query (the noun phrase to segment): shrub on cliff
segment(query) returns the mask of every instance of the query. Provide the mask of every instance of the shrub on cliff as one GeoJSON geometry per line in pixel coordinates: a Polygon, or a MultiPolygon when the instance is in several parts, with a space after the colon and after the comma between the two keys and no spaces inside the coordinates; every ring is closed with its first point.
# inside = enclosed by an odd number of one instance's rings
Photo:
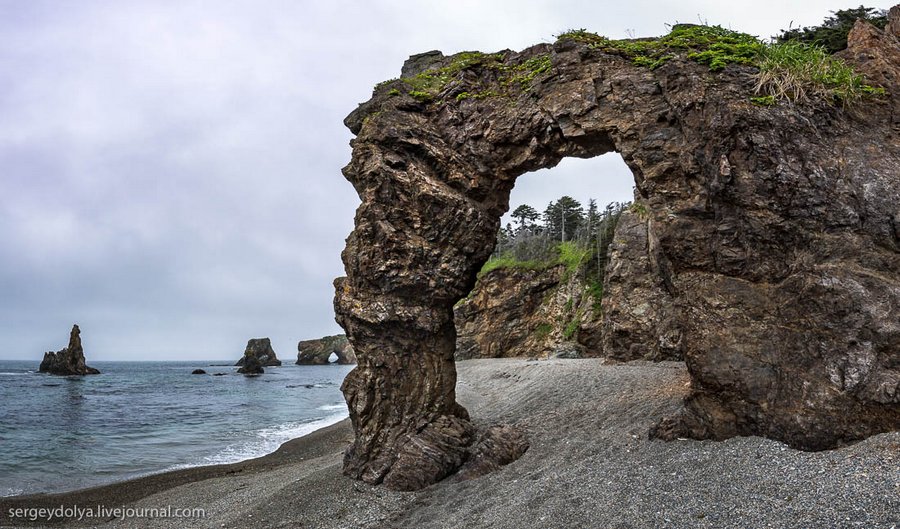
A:
{"type": "Polygon", "coordinates": [[[821,25],[799,28],[791,28],[784,30],[774,38],[779,42],[800,42],[820,47],[830,54],[846,49],[848,34],[857,20],[866,20],[879,28],[884,28],[887,22],[886,11],[873,8],[861,6],[856,8],[832,11],[832,16],[825,19],[821,25]]]}

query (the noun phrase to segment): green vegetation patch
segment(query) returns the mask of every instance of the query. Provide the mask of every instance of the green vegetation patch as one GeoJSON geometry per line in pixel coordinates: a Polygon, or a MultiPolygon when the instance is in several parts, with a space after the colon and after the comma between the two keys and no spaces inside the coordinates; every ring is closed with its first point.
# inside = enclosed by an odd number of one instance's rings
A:
{"type": "Polygon", "coordinates": [[[567,241],[558,244],[556,248],[556,258],[544,261],[540,260],[531,260],[525,261],[516,259],[511,253],[505,253],[497,257],[491,257],[482,267],[478,274],[478,278],[498,268],[516,268],[534,270],[539,270],[562,264],[566,266],[566,277],[577,271],[584,261],[589,258],[591,252],[590,248],[580,246],[576,241],[567,241]]]}
{"type": "Polygon", "coordinates": [[[603,286],[602,281],[595,279],[590,282],[588,289],[588,293],[592,299],[592,316],[595,318],[601,315],[602,313],[603,286]]]}
{"type": "Polygon", "coordinates": [[[516,64],[505,64],[503,53],[486,54],[479,52],[464,52],[454,56],[448,65],[438,68],[430,69],[408,78],[387,80],[375,86],[375,91],[392,84],[388,95],[395,96],[401,94],[401,87],[405,87],[404,91],[412,97],[422,102],[432,102],[452,82],[459,79],[462,72],[479,68],[493,71],[492,80],[480,79],[471,90],[464,91],[454,96],[457,101],[472,99],[476,100],[494,97],[509,97],[513,88],[527,92],[536,78],[542,74],[551,70],[552,62],[549,54],[538,55],[516,64]]]}
{"type": "Polygon", "coordinates": [[[574,241],[566,241],[559,244],[557,247],[558,254],[557,263],[565,265],[568,274],[574,273],[588,257],[591,251],[589,248],[580,246],[574,241]]]}
{"type": "Polygon", "coordinates": [[[552,325],[548,323],[543,323],[535,327],[534,333],[535,337],[539,339],[544,339],[550,335],[553,329],[552,325]]]}
{"type": "Polygon", "coordinates": [[[680,53],[686,54],[687,58],[709,65],[711,71],[717,71],[732,63],[745,64],[753,64],[755,58],[763,44],[754,36],[729,30],[718,26],[676,25],[669,34],[656,39],[616,40],[601,36],[582,29],[564,32],[557,39],[570,39],[585,43],[591,48],[621,55],[631,59],[634,64],[655,69],[680,53]]]}
{"type": "Polygon", "coordinates": [[[754,104],[760,106],[772,106],[776,104],[775,96],[771,95],[764,96],[754,96],[750,97],[750,101],[754,104]]]}
{"type": "Polygon", "coordinates": [[[429,101],[435,98],[439,92],[443,90],[449,82],[457,78],[461,72],[479,66],[491,68],[499,68],[502,63],[503,54],[487,54],[479,52],[463,52],[452,57],[452,61],[447,65],[439,68],[427,70],[411,77],[400,80],[408,86],[410,95],[420,101],[429,101]]]}
{"type": "MultiPolygon", "coordinates": [[[[824,99],[847,106],[857,102],[866,95],[885,95],[884,89],[867,85],[863,76],[857,73],[841,59],[827,53],[824,48],[795,41],[790,41],[766,46],[760,55],[758,66],[759,70],[755,91],[763,97],[772,97],[771,104],[776,100],[805,101],[816,99],[824,99]]],[[[765,101],[760,99],[757,103],[761,104],[765,101]]]]}
{"type": "Polygon", "coordinates": [[[527,60],[520,64],[511,66],[504,66],[502,69],[503,75],[500,82],[501,86],[505,88],[516,85],[523,91],[528,91],[534,79],[539,75],[549,71],[552,67],[552,62],[549,54],[544,54],[527,59],[527,60]]]}
{"type": "Polygon", "coordinates": [[[788,40],[768,44],[751,35],[733,31],[717,26],[691,25],[676,25],[668,35],[656,39],[614,40],[580,29],[562,33],[558,39],[570,39],[585,43],[590,47],[630,58],[635,65],[654,69],[679,54],[708,66],[711,71],[720,71],[730,64],[740,64],[759,68],[755,95],[750,102],[762,106],[770,106],[781,100],[800,102],[821,99],[846,106],[856,102],[866,95],[884,95],[883,89],[865,84],[865,79],[842,60],[829,54],[825,48],[794,40],[788,40]]]}
{"type": "Polygon", "coordinates": [[[492,257],[484,264],[478,274],[478,278],[496,269],[503,268],[517,268],[533,270],[538,270],[546,268],[556,263],[548,263],[537,261],[522,261],[509,254],[505,254],[498,257],[492,257]]]}
{"type": "Polygon", "coordinates": [[[832,11],[832,16],[825,19],[821,25],[783,30],[780,35],[774,37],[781,42],[798,41],[823,47],[827,53],[834,53],[847,47],[848,34],[858,19],[866,20],[881,30],[887,25],[887,10],[860,6],[856,8],[832,11]]]}
{"type": "Polygon", "coordinates": [[[567,340],[571,340],[575,335],[579,327],[582,314],[580,309],[569,322],[566,326],[563,331],[563,337],[567,340]]]}

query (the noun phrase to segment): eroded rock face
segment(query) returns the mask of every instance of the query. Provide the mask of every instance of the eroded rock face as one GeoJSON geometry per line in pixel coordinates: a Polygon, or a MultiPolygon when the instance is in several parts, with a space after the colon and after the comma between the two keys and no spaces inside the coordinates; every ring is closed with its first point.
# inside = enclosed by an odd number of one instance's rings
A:
{"type": "MultiPolygon", "coordinates": [[[[590,157],[617,150],[634,174],[638,197],[646,206],[656,271],[673,303],[669,316],[692,376],[692,391],[683,414],[665,421],[656,432],[665,437],[681,435],[719,439],[735,435],[765,435],[804,449],[828,448],[900,426],[900,178],[900,143],[891,123],[896,96],[869,99],[853,113],[825,104],[761,106],[750,104],[755,69],[732,65],[718,73],[685,58],[672,59],[654,70],[636,66],[628,59],[567,40],[503,54],[502,63],[515,69],[530,59],[549,59],[551,67],[520,83],[506,84],[504,95],[491,95],[484,86],[501,87],[502,69],[471,65],[458,70],[433,101],[420,102],[401,81],[383,86],[345,120],[355,135],[352,161],[343,171],[362,199],[343,257],[348,277],[336,280],[335,311],[360,361],[342,385],[356,436],[345,456],[344,471],[353,477],[413,489],[451,474],[480,450],[516,444],[495,439],[486,445],[455,397],[453,305],[473,288],[477,272],[489,256],[516,176],[555,165],[564,156],[590,157]],[[457,96],[485,92],[485,97],[457,96]]],[[[454,61],[434,54],[407,64],[405,75],[454,61]]],[[[871,46],[896,47],[896,35],[880,35],[871,46]]]]}
{"type": "Polygon", "coordinates": [[[565,270],[565,266],[557,266],[547,269],[501,268],[490,271],[481,278],[467,300],[454,307],[454,319],[457,332],[456,355],[457,360],[481,358],[531,357],[548,356],[558,341],[559,336],[552,336],[555,327],[556,309],[563,309],[549,299],[560,285],[565,270]]]}
{"type": "Polygon", "coordinates": [[[623,212],[616,227],[614,238],[610,246],[610,259],[605,278],[602,305],[602,325],[599,333],[585,333],[586,337],[599,338],[601,355],[615,360],[626,361],[642,359],[655,361],[683,359],[681,330],[678,325],[673,297],[666,283],[667,272],[659,267],[659,247],[648,215],[642,207],[623,212]]]}
{"type": "Polygon", "coordinates": [[[331,354],[335,355],[336,359],[334,363],[342,365],[351,364],[355,364],[357,361],[353,348],[345,335],[335,335],[312,340],[306,340],[298,342],[298,358],[296,362],[297,365],[326,365],[330,363],[331,354]]]}
{"type": "MultiPolygon", "coordinates": [[[[257,365],[262,367],[281,366],[282,362],[277,357],[269,338],[258,338],[254,339],[250,339],[245,349],[244,355],[234,365],[242,367],[250,365],[257,365]]],[[[238,372],[245,372],[240,370],[238,372]]]]}
{"type": "Polygon", "coordinates": [[[78,325],[74,325],[70,333],[70,339],[67,347],[57,352],[46,352],[39,367],[39,371],[61,376],[74,375],[79,375],[100,374],[99,370],[86,365],[83,349],[80,337],[80,330],[78,325]]]}

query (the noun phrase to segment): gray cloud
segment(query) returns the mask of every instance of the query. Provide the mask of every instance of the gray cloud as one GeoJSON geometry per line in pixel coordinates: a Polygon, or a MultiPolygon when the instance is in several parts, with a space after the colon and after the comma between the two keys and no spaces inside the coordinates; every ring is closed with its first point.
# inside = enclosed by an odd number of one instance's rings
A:
{"type": "MultiPolygon", "coordinates": [[[[569,28],[585,27],[614,37],[663,34],[666,22],[706,20],[768,37],[793,19],[796,25],[816,23],[842,2],[749,2],[742,6],[705,0],[671,2],[503,1],[406,2],[204,1],[0,1],[0,172],[0,358],[39,359],[43,351],[63,346],[71,323],[81,323],[90,359],[236,358],[249,337],[271,336],[280,355],[291,358],[297,340],[339,331],[331,311],[332,279],[343,273],[339,257],[359,199],[339,173],[351,156],[342,117],[370,95],[373,84],[395,76],[407,55],[436,48],[446,51],[520,49],[569,28]]],[[[539,174],[524,176],[513,193],[513,204],[528,202],[540,208],[562,194],[605,201],[629,199],[631,183],[625,167],[614,156],[589,161],[565,160],[548,179],[539,174]]]]}

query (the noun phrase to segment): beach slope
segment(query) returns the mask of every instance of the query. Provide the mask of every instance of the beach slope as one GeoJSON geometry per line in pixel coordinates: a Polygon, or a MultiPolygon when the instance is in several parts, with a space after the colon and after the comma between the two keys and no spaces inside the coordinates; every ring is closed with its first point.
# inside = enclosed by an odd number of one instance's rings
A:
{"type": "Polygon", "coordinates": [[[47,523],[10,518],[8,510],[22,507],[91,506],[146,508],[203,508],[204,518],[157,518],[65,520],[64,527],[101,527],[384,528],[672,527],[900,527],[900,432],[882,434],[842,449],[813,453],[794,450],[778,442],[754,437],[733,439],[723,442],[676,441],[668,443],[647,440],[647,431],[659,418],[676,412],[689,389],[686,368],[680,362],[607,364],[598,359],[536,361],[497,359],[459,362],[458,397],[480,424],[516,423],[528,432],[531,447],[522,458],[495,473],[470,481],[447,480],[415,493],[399,493],[353,481],[341,475],[341,455],[352,435],[347,420],[288,443],[269,456],[236,464],[182,470],[73,493],[0,499],[0,526],[33,527],[47,523]]]}

